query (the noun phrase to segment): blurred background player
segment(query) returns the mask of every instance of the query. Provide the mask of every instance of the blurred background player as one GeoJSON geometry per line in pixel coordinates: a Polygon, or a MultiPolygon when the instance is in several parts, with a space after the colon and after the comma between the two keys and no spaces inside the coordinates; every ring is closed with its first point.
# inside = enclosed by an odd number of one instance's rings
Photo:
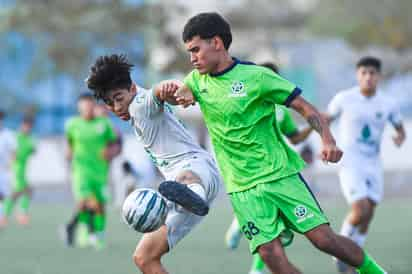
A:
{"type": "Polygon", "coordinates": [[[105,202],[107,198],[107,185],[109,170],[109,163],[116,154],[116,149],[111,145],[116,142],[117,136],[107,117],[96,117],[95,112],[95,101],[91,94],[84,94],[79,97],[78,106],[79,116],[74,117],[67,121],[66,126],[66,137],[69,145],[68,154],[72,167],[72,186],[73,192],[76,202],[76,210],[75,214],[66,227],[66,242],[71,247],[75,242],[75,233],[77,228],[76,242],[81,248],[90,244],[99,249],[104,247],[105,213],[105,202]]]}
{"type": "MultiPolygon", "coordinates": [[[[300,143],[307,139],[313,129],[310,127],[300,130],[294,120],[289,110],[285,107],[281,105],[276,105],[275,112],[276,110],[276,120],[274,126],[278,127],[280,131],[287,139],[291,144],[295,145],[300,143]]],[[[229,249],[237,249],[242,233],[241,229],[236,217],[234,217],[232,222],[229,228],[226,233],[225,238],[225,243],[229,249]]],[[[257,252],[253,257],[253,262],[251,267],[250,274],[262,274],[265,266],[263,261],[257,252]]],[[[278,67],[273,63],[269,62],[265,62],[260,64],[262,66],[270,69],[277,74],[279,73],[278,67]]]]}
{"type": "Polygon", "coordinates": [[[3,200],[9,195],[10,181],[11,177],[10,174],[12,162],[15,156],[15,152],[17,144],[16,143],[15,137],[12,131],[4,127],[3,122],[4,122],[5,114],[3,111],[0,111],[0,228],[4,227],[7,223],[7,219],[4,215],[3,208],[3,200]]]}
{"type": "Polygon", "coordinates": [[[19,131],[16,135],[17,147],[13,164],[13,185],[12,193],[5,201],[5,213],[7,217],[11,216],[13,208],[16,202],[19,201],[19,212],[17,216],[17,221],[22,225],[27,225],[29,222],[29,216],[28,214],[29,206],[32,190],[28,183],[26,174],[27,172],[27,164],[29,159],[35,151],[35,143],[31,135],[34,122],[33,117],[24,117],[19,131]]]}
{"type": "MultiPolygon", "coordinates": [[[[345,153],[339,175],[343,195],[351,207],[349,212],[344,221],[341,230],[341,234],[350,238],[362,247],[365,241],[369,225],[372,220],[376,205],[381,201],[383,194],[383,171],[380,156],[380,148],[385,125],[389,122],[394,128],[397,134],[392,138],[396,146],[401,146],[406,138],[405,131],[402,122],[399,107],[378,89],[378,84],[381,77],[381,61],[374,57],[363,57],[358,61],[356,74],[358,85],[350,89],[339,92],[332,100],[328,107],[328,116],[331,121],[339,118],[339,144],[345,153]]],[[[354,272],[341,262],[337,261],[338,270],[342,273],[349,271],[354,272]]]]}

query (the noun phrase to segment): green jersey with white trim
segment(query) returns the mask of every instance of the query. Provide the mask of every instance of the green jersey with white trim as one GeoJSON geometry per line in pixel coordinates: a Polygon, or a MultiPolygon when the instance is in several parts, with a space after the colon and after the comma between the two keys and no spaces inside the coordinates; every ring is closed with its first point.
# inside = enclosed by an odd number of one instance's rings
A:
{"type": "Polygon", "coordinates": [[[224,179],[226,187],[228,193],[242,191],[251,188],[260,183],[268,183],[297,173],[304,167],[304,163],[300,156],[287,145],[283,139],[278,127],[274,126],[276,119],[275,109],[277,104],[288,105],[302,91],[294,85],[269,69],[249,63],[244,63],[235,59],[234,64],[220,74],[200,74],[197,70],[193,70],[183,81],[191,90],[202,111],[213,145],[221,173],[224,179]]]}

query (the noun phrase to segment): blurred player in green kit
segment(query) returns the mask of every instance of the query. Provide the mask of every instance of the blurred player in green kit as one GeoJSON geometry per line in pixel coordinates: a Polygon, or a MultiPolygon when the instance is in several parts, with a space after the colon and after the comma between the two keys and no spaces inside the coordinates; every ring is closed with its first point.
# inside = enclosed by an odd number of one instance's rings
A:
{"type": "Polygon", "coordinates": [[[68,246],[78,245],[80,247],[91,245],[98,249],[104,248],[105,212],[105,203],[107,199],[107,187],[110,161],[116,154],[113,144],[116,140],[117,136],[108,118],[104,117],[97,117],[94,112],[95,108],[95,102],[93,96],[88,94],[84,94],[79,97],[78,104],[79,116],[73,117],[66,122],[66,136],[69,146],[68,153],[68,157],[71,161],[72,177],[72,189],[76,202],[76,211],[73,217],[66,226],[65,233],[65,240],[68,246]]]}
{"type": "Polygon", "coordinates": [[[31,188],[28,183],[26,175],[27,165],[29,158],[35,151],[35,143],[31,135],[34,121],[32,117],[25,117],[22,123],[19,131],[16,135],[17,149],[16,148],[15,158],[12,165],[13,175],[13,186],[12,193],[5,201],[5,212],[7,218],[11,216],[15,204],[19,201],[19,213],[17,216],[18,223],[22,225],[27,225],[29,222],[29,217],[28,213],[31,193],[31,188]]]}

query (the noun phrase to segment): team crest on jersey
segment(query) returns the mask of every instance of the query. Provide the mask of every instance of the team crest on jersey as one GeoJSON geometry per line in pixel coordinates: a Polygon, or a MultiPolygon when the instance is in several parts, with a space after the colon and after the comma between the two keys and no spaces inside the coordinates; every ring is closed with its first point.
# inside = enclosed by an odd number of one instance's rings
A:
{"type": "Polygon", "coordinates": [[[232,83],[231,88],[231,92],[230,97],[243,97],[247,95],[246,92],[245,87],[243,82],[239,81],[236,81],[232,83]]]}

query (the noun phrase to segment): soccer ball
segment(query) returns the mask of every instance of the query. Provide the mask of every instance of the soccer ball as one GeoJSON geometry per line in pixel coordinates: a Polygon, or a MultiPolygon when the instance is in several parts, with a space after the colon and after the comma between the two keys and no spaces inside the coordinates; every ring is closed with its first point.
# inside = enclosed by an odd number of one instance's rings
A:
{"type": "Polygon", "coordinates": [[[161,194],[154,190],[147,188],[141,188],[133,191],[124,201],[122,209],[122,215],[123,219],[128,226],[136,231],[143,233],[151,232],[156,230],[165,223],[165,221],[168,211],[166,200],[161,194]]]}

